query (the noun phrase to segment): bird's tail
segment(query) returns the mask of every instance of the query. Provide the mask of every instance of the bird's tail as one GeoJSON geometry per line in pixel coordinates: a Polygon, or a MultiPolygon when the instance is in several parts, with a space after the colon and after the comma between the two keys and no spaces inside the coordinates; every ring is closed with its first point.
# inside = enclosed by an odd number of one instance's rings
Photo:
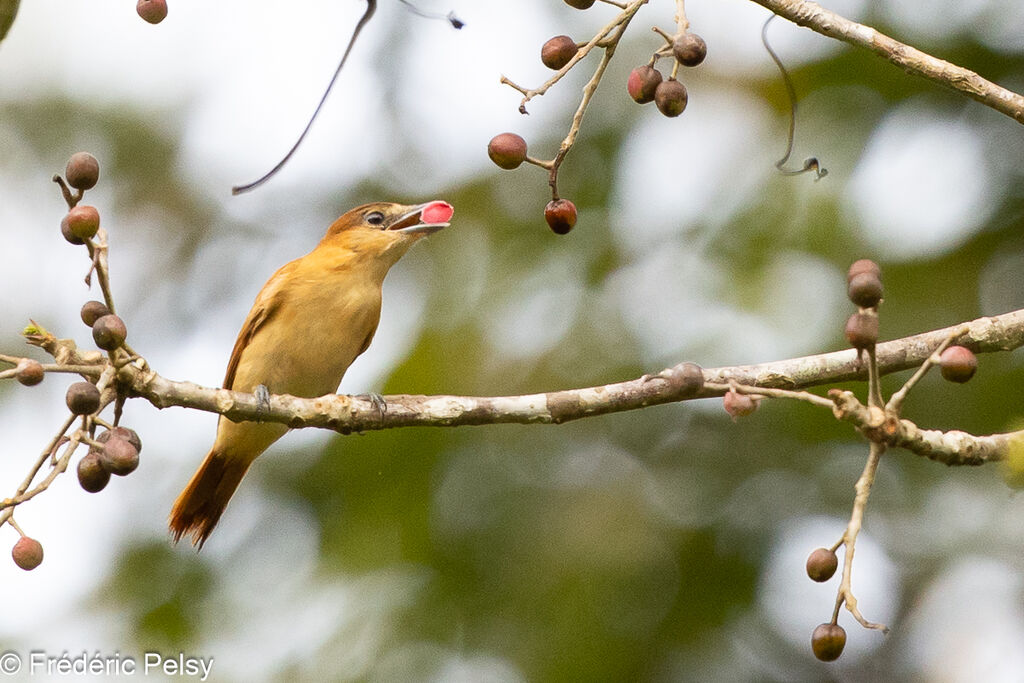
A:
{"type": "Polygon", "coordinates": [[[182,536],[191,535],[193,544],[201,548],[215,526],[251,463],[250,459],[229,457],[212,449],[175,502],[170,515],[169,526],[176,543],[182,536]]]}

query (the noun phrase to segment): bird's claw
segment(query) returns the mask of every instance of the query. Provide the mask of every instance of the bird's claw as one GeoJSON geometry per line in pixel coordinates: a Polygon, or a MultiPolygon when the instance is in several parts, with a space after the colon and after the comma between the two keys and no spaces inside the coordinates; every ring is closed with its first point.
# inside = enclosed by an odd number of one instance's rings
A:
{"type": "Polygon", "coordinates": [[[253,392],[257,400],[257,412],[269,412],[270,408],[270,391],[264,384],[260,384],[255,387],[254,392],[253,392]]]}
{"type": "Polygon", "coordinates": [[[387,410],[387,404],[382,395],[375,392],[367,392],[369,393],[359,395],[359,398],[365,398],[375,407],[382,419],[387,410]]]}

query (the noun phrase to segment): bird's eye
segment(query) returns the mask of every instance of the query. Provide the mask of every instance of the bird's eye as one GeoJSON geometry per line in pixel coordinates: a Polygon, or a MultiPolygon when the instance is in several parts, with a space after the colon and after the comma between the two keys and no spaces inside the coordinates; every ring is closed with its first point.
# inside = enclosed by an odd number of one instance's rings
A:
{"type": "Polygon", "coordinates": [[[375,211],[366,215],[366,220],[370,225],[379,226],[383,224],[385,219],[384,215],[380,212],[375,211]]]}

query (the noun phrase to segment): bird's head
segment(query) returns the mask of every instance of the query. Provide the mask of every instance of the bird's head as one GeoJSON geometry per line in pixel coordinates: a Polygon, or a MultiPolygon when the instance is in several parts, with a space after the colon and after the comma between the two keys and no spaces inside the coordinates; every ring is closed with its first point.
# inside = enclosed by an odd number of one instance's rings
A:
{"type": "Polygon", "coordinates": [[[425,236],[447,227],[453,214],[453,208],[447,202],[437,200],[417,205],[405,205],[383,202],[366,204],[355,208],[344,214],[331,225],[320,244],[342,246],[354,252],[365,252],[372,255],[389,255],[394,262],[415,242],[425,236]]]}

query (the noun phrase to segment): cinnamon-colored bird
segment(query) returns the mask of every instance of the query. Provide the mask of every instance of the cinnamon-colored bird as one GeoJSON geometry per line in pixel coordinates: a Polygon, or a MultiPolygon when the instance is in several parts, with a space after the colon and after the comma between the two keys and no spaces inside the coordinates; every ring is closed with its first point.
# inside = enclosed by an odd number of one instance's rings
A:
{"type": "MultiPolygon", "coordinates": [[[[242,327],[229,360],[223,387],[241,392],[283,394],[304,397],[316,397],[335,392],[348,366],[369,346],[379,322],[383,281],[391,266],[419,239],[446,226],[454,210],[442,200],[414,206],[374,202],[349,211],[333,223],[314,251],[280,268],[262,288],[242,327]]],[[[234,422],[221,415],[212,448],[173,506],[169,525],[175,541],[188,534],[200,548],[208,538],[251,463],[289,429],[281,423],[234,422]]]]}

